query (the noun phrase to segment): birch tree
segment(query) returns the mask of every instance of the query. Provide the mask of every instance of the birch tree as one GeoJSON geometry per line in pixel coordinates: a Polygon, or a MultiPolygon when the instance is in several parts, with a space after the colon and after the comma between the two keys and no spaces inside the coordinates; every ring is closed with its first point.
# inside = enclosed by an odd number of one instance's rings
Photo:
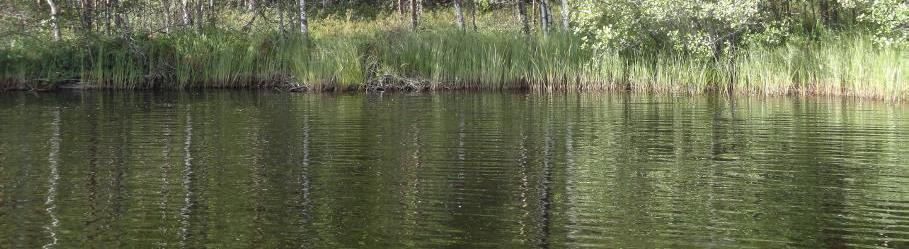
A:
{"type": "Polygon", "coordinates": [[[329,3],[329,1],[327,0],[322,0],[321,3],[320,14],[324,15],[328,10],[327,8],[329,3]]]}
{"type": "Polygon", "coordinates": [[[417,1],[419,0],[409,0],[410,2],[411,22],[411,30],[416,31],[418,26],[417,19],[418,15],[417,10],[418,12],[417,5],[417,1]]]}
{"type": "Polygon", "coordinates": [[[181,1],[182,21],[182,26],[186,27],[190,25],[191,23],[191,16],[189,6],[189,0],[183,0],[181,1]]]}
{"type": "Polygon", "coordinates": [[[470,0],[470,13],[471,21],[473,28],[474,31],[477,31],[477,27],[476,18],[477,7],[476,0],[470,0]]]}
{"type": "Polygon", "coordinates": [[[550,18],[550,10],[549,1],[547,0],[541,0],[539,1],[540,5],[540,18],[541,26],[544,36],[548,36],[550,28],[551,21],[550,18]]]}
{"type": "Polygon", "coordinates": [[[305,36],[309,35],[308,34],[308,23],[306,11],[306,0],[299,0],[299,9],[300,23],[300,27],[301,33],[305,36]]]}
{"type": "Polygon", "coordinates": [[[172,12],[171,10],[172,2],[171,0],[164,0],[163,2],[162,0],[163,14],[163,21],[164,29],[165,33],[170,33],[170,27],[172,24],[171,18],[172,12]]]}
{"type": "Polygon", "coordinates": [[[464,30],[464,18],[462,9],[461,4],[461,0],[453,0],[454,8],[456,18],[456,22],[459,30],[464,30]]]}
{"type": "Polygon", "coordinates": [[[197,19],[195,22],[197,29],[201,32],[205,24],[204,22],[205,14],[205,10],[204,5],[205,7],[204,1],[199,1],[195,4],[197,5],[196,7],[197,13],[196,15],[197,19]]]}
{"type": "Polygon", "coordinates": [[[126,34],[130,33],[130,28],[129,24],[124,16],[123,10],[119,0],[108,0],[111,5],[112,10],[113,8],[113,13],[115,25],[117,32],[120,32],[122,34],[126,34]]]}
{"type": "Polygon", "coordinates": [[[570,32],[569,28],[570,14],[570,7],[568,1],[569,0],[561,0],[561,12],[562,18],[563,30],[566,32],[570,32]]]}
{"type": "Polygon", "coordinates": [[[93,21],[92,17],[94,8],[94,4],[93,0],[80,0],[80,6],[81,12],[80,19],[83,31],[86,33],[90,33],[93,29],[93,21]]]}
{"type": "Polygon", "coordinates": [[[527,13],[526,4],[525,0],[517,0],[518,4],[518,12],[521,20],[522,26],[522,31],[525,35],[529,35],[530,33],[528,16],[527,13]]]}
{"type": "Polygon", "coordinates": [[[49,5],[50,11],[51,23],[52,33],[54,41],[59,41],[61,38],[59,23],[58,16],[58,10],[57,6],[54,2],[53,0],[46,0],[47,4],[49,5]]]}

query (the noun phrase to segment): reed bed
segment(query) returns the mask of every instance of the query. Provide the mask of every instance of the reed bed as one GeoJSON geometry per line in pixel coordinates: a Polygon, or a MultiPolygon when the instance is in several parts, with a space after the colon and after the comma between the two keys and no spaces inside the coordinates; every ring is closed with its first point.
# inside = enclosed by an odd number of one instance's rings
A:
{"type": "Polygon", "coordinates": [[[909,95],[909,51],[898,48],[879,49],[874,46],[870,40],[862,37],[850,38],[852,39],[828,40],[812,43],[792,43],[776,48],[757,48],[744,51],[737,56],[733,67],[726,73],[734,76],[730,82],[736,86],[738,92],[772,95],[795,94],[812,94],[854,96],[887,99],[906,99],[909,95]]]}
{"type": "MultiPolygon", "coordinates": [[[[239,88],[296,85],[311,89],[338,90],[365,89],[367,82],[376,75],[391,75],[428,82],[432,89],[528,89],[542,91],[606,90],[683,94],[714,92],[761,95],[813,94],[855,96],[895,100],[909,98],[909,54],[901,48],[878,48],[862,36],[787,44],[776,47],[749,47],[719,58],[705,59],[683,54],[659,53],[627,55],[606,51],[593,52],[583,48],[575,36],[559,33],[547,37],[522,35],[506,31],[475,32],[441,28],[412,32],[401,29],[388,28],[380,31],[342,32],[330,35],[324,31],[307,38],[274,32],[251,34],[213,30],[202,33],[172,34],[165,37],[53,42],[36,40],[0,47],[0,89],[51,89],[63,83],[80,82],[87,86],[119,89],[156,88],[239,88]]],[[[390,26],[398,20],[388,20],[390,26]]]]}

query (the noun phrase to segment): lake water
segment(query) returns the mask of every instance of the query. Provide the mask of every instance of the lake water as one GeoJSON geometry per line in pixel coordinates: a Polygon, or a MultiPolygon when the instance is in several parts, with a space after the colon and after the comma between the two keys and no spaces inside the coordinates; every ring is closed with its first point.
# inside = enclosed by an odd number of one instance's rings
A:
{"type": "Polygon", "coordinates": [[[645,248],[683,247],[748,248],[810,247],[815,248],[909,248],[909,107],[903,104],[823,98],[683,97],[606,94],[564,94],[464,93],[358,95],[292,94],[250,91],[166,92],[100,92],[28,93],[0,93],[0,248],[114,248],[119,247],[212,248],[402,248],[568,247],[645,248]]]}

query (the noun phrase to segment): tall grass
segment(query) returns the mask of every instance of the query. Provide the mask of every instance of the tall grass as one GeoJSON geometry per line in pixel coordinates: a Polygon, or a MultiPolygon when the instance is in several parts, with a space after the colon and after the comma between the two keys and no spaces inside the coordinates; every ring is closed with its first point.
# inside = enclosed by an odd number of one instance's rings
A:
{"type": "Polygon", "coordinates": [[[585,66],[592,58],[589,52],[583,51],[571,35],[560,35],[546,39],[534,37],[528,38],[515,34],[493,32],[485,33],[465,32],[454,30],[443,30],[430,32],[393,34],[374,43],[378,61],[381,63],[381,72],[409,77],[430,80],[436,87],[482,89],[523,88],[548,89],[561,89],[577,87],[576,83],[584,71],[585,66]]]}
{"type": "Polygon", "coordinates": [[[901,99],[909,97],[909,52],[898,48],[878,49],[865,36],[838,40],[828,39],[820,42],[792,43],[777,48],[755,48],[744,51],[736,57],[734,68],[725,73],[737,75],[732,83],[736,85],[739,92],[758,94],[812,94],[860,96],[889,99],[901,99]]]}
{"type": "MultiPolygon", "coordinates": [[[[717,59],[704,59],[682,54],[660,53],[625,55],[606,51],[595,53],[583,48],[575,36],[557,33],[547,38],[522,35],[507,31],[470,32],[440,27],[414,32],[399,28],[377,28],[373,31],[359,30],[355,24],[338,25],[338,32],[319,31],[309,38],[270,32],[252,34],[215,30],[198,33],[173,34],[163,37],[125,39],[113,38],[81,42],[72,41],[56,42],[36,40],[0,47],[0,88],[52,88],[55,84],[77,81],[89,86],[124,89],[144,88],[251,87],[301,85],[314,89],[333,90],[363,89],[367,80],[374,74],[384,74],[425,81],[433,88],[468,89],[529,89],[543,91],[612,90],[684,94],[715,92],[764,95],[809,94],[860,96],[887,99],[909,99],[909,51],[897,48],[877,48],[864,36],[805,42],[791,42],[783,46],[746,48],[717,59]]],[[[396,25],[397,19],[387,19],[385,24],[396,25]]]]}

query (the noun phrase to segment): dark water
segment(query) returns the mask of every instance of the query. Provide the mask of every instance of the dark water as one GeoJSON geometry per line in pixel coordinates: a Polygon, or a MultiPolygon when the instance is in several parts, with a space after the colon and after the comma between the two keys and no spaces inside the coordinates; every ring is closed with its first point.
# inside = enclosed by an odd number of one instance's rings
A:
{"type": "Polygon", "coordinates": [[[304,248],[416,248],[553,247],[660,248],[664,247],[765,248],[796,247],[827,248],[909,248],[909,106],[835,99],[786,98],[660,97],[583,94],[538,95],[461,93],[422,95],[298,95],[264,92],[220,91],[204,93],[72,93],[44,94],[8,93],[0,95],[0,248],[131,248],[135,247],[304,248]]]}

